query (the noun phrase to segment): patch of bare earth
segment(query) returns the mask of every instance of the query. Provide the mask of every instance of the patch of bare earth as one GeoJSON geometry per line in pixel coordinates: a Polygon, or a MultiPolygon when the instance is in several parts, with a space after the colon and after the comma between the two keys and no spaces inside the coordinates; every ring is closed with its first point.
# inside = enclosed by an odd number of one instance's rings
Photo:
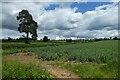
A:
{"type": "Polygon", "coordinates": [[[47,61],[43,61],[39,60],[35,54],[27,53],[18,53],[16,54],[15,54],[4,56],[4,58],[2,59],[7,60],[19,61],[23,63],[31,63],[36,65],[41,66],[47,70],[49,72],[55,76],[57,76],[55,77],[61,79],[65,78],[63,79],[67,78],[67,80],[71,79],[70,80],[72,79],[79,80],[79,78],[76,74],[65,69],[60,68],[60,67],[49,65],[49,64],[54,62],[47,61]]]}

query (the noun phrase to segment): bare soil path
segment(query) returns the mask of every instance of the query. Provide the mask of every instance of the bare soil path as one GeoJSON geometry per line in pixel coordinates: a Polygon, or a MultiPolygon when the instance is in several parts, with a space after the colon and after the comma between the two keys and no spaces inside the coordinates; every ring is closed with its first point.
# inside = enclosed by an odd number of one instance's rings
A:
{"type": "Polygon", "coordinates": [[[47,70],[49,72],[55,76],[57,76],[55,77],[60,79],[61,78],[67,78],[67,80],[70,80],[68,79],[73,80],[79,80],[80,79],[76,74],[65,69],[60,68],[60,67],[49,65],[49,64],[53,62],[47,61],[42,61],[38,59],[36,55],[32,54],[31,56],[29,53],[16,53],[18,54],[14,54],[5,56],[4,57],[3,59],[8,60],[19,61],[23,63],[31,63],[36,65],[41,66],[47,70]]]}

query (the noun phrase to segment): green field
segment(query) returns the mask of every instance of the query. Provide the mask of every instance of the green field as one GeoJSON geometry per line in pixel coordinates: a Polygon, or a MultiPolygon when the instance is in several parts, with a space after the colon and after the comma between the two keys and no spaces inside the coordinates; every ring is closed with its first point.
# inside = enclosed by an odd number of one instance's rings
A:
{"type": "Polygon", "coordinates": [[[102,42],[86,43],[79,43],[67,45],[53,46],[40,47],[32,48],[31,49],[29,48],[28,50],[30,49],[30,51],[33,52],[37,53],[40,59],[51,60],[57,60],[72,61],[74,60],[80,62],[78,61],[83,62],[90,62],[105,63],[117,61],[118,51],[118,45],[117,41],[100,41],[102,42]]]}
{"type": "Polygon", "coordinates": [[[67,69],[73,72],[74,72],[80,77],[84,79],[85,78],[117,78],[118,76],[118,63],[111,63],[107,64],[103,63],[105,64],[90,63],[89,62],[83,63],[69,63],[59,62],[55,62],[57,63],[49,64],[53,66],[58,66],[62,68],[67,69]]]}
{"type": "Polygon", "coordinates": [[[26,44],[23,42],[4,42],[0,45],[2,45],[3,53],[2,55],[11,54],[21,52],[29,52],[30,48],[42,47],[51,46],[55,46],[68,44],[70,43],[58,42],[57,43],[55,42],[56,43],[50,42],[33,42],[30,44],[26,44]]]}
{"type": "Polygon", "coordinates": [[[3,65],[2,78],[5,79],[12,79],[13,78],[18,80],[19,78],[19,80],[22,79],[29,78],[34,79],[32,78],[39,79],[43,79],[44,77],[45,80],[49,80],[49,78],[53,78],[53,76],[46,71],[41,68],[39,68],[39,67],[29,63],[30,64],[25,64],[15,61],[3,61],[2,67],[3,65]]]}
{"type": "MultiPolygon", "coordinates": [[[[62,68],[67,69],[71,71],[76,73],[77,74],[82,78],[116,78],[118,75],[118,67],[117,69],[118,63],[118,40],[110,40],[106,41],[100,41],[96,42],[80,43],[76,42],[76,43],[55,42],[46,42],[48,43],[41,42],[37,42],[29,44],[19,43],[18,42],[14,43],[7,42],[2,44],[3,52],[3,56],[15,53],[24,52],[35,53],[38,55],[38,59],[45,61],[55,61],[55,63],[53,64],[49,64],[52,65],[57,66],[61,66],[62,68]],[[75,63],[72,63],[73,61],[75,63]],[[71,63],[69,63],[70,61],[71,63]]],[[[3,74],[5,74],[7,73],[4,73],[4,67],[5,67],[9,65],[3,65],[3,74]]],[[[11,62],[10,62],[8,63],[15,64],[11,62]]],[[[3,62],[4,64],[4,61],[3,62]]]]}

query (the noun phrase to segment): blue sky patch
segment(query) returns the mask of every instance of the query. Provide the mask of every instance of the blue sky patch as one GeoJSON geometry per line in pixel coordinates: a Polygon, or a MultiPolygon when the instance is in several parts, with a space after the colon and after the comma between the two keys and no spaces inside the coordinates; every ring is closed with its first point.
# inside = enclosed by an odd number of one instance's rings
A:
{"type": "Polygon", "coordinates": [[[56,10],[54,9],[60,6],[57,4],[50,4],[49,6],[44,9],[47,11],[52,10],[56,10]]]}
{"type": "MultiPolygon", "coordinates": [[[[78,9],[74,12],[78,13],[77,12],[85,13],[86,11],[90,11],[95,10],[96,7],[104,5],[113,4],[113,2],[83,2],[77,3],[79,2],[74,2],[69,6],[72,8],[73,8],[77,7],[78,9]]],[[[50,4],[49,6],[44,9],[47,11],[52,10],[56,10],[54,9],[57,8],[61,6],[58,4],[50,4]]],[[[105,9],[107,8],[102,8],[105,9]]],[[[67,5],[67,2],[66,3],[67,5]]]]}
{"type": "MultiPolygon", "coordinates": [[[[79,9],[76,10],[76,14],[78,12],[85,13],[86,11],[90,11],[95,10],[96,7],[109,4],[114,4],[111,2],[79,2],[81,3],[73,2],[75,3],[71,4],[71,8],[73,8],[77,7],[79,9]]],[[[102,8],[105,9],[107,8],[102,8]]]]}

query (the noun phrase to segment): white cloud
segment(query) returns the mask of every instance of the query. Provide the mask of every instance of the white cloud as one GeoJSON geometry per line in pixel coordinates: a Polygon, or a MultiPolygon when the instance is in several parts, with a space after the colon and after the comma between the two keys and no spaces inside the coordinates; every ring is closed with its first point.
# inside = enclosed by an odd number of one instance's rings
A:
{"type": "Polygon", "coordinates": [[[7,39],[9,37],[13,38],[17,38],[21,37],[21,35],[25,34],[23,33],[19,33],[19,32],[14,30],[6,29],[3,28],[2,31],[2,37],[3,39],[7,39]]]}
{"type": "Polygon", "coordinates": [[[112,2],[119,2],[120,0],[109,0],[112,2]]]}
{"type": "Polygon", "coordinates": [[[0,38],[2,34],[1,35],[1,31],[2,21],[2,3],[0,3],[0,17],[1,15],[0,20],[0,38]]]}
{"type": "Polygon", "coordinates": [[[116,7],[112,7],[114,8],[108,8],[105,10],[100,10],[88,11],[81,16],[82,17],[82,21],[79,21],[79,24],[82,24],[82,26],[86,27],[84,28],[93,29],[91,28],[96,29],[100,29],[101,28],[102,29],[106,27],[117,28],[118,20],[118,8],[116,7]]]}
{"type": "MultiPolygon", "coordinates": [[[[41,18],[41,29],[48,30],[46,31],[51,30],[57,29],[62,30],[60,31],[62,32],[55,31],[54,35],[55,34],[59,35],[57,36],[70,37],[92,37],[90,38],[95,37],[103,37],[114,36],[118,35],[114,32],[117,31],[118,25],[117,27],[118,23],[118,18],[117,20],[118,16],[118,12],[117,7],[107,7],[106,10],[101,10],[100,8],[93,11],[87,11],[87,12],[83,14],[79,13],[74,13],[74,9],[66,8],[58,9],[54,11],[46,12],[43,16],[39,17],[41,18]],[[57,32],[60,33],[62,34],[57,34],[57,32]],[[63,30],[65,30],[65,31],[61,31],[63,30]],[[107,34],[104,34],[105,33],[107,34]]],[[[54,31],[50,32],[53,33],[53,32],[54,31]]],[[[113,5],[108,5],[111,6],[113,5]]]]}
{"type": "Polygon", "coordinates": [[[1,0],[1,2],[119,2],[120,0],[1,0]]]}
{"type": "Polygon", "coordinates": [[[78,20],[80,19],[76,16],[78,15],[73,13],[75,12],[71,9],[69,8],[61,8],[63,9],[59,8],[53,11],[46,12],[42,15],[39,17],[40,27],[42,30],[45,29],[49,30],[54,29],[58,29],[65,30],[63,29],[68,30],[76,27],[73,23],[77,21],[78,20]]]}
{"type": "MultiPolygon", "coordinates": [[[[24,3],[10,3],[8,4],[3,4],[3,22],[7,22],[6,25],[10,25],[11,24],[11,27],[4,27],[3,25],[3,29],[5,28],[10,29],[14,28],[13,29],[17,28],[17,26],[13,26],[18,23],[16,23],[15,15],[17,15],[20,10],[24,9],[28,9],[30,12],[34,17],[35,21],[37,21],[39,24],[38,33],[39,39],[43,38],[43,36],[48,36],[52,39],[59,39],[70,38],[74,39],[77,37],[86,38],[101,37],[105,37],[114,36],[118,35],[117,30],[118,24],[117,20],[118,16],[118,11],[117,6],[111,7],[113,5],[105,5],[97,7],[94,11],[88,11],[83,14],[79,12],[80,13],[75,13],[76,8],[72,9],[69,7],[68,7],[71,3],[67,5],[66,4],[68,3],[61,3],[61,4],[62,7],[58,8],[54,9],[56,10],[45,11],[44,8],[44,7],[48,6],[49,3],[28,3],[30,4],[24,3]],[[106,8],[104,11],[103,8],[106,7],[106,8]],[[12,25],[13,22],[14,24],[14,25],[12,25]],[[9,6],[11,7],[8,7],[9,6]]],[[[12,36],[12,34],[9,34],[9,32],[10,32],[14,34],[18,34],[19,32],[11,30],[7,32],[7,31],[4,30],[3,35],[4,36],[8,37],[6,36],[11,35],[12,37],[16,37],[21,35],[20,34],[15,36],[16,35],[12,36]]],[[[56,4],[60,4],[60,3],[58,3],[56,4]]]]}

